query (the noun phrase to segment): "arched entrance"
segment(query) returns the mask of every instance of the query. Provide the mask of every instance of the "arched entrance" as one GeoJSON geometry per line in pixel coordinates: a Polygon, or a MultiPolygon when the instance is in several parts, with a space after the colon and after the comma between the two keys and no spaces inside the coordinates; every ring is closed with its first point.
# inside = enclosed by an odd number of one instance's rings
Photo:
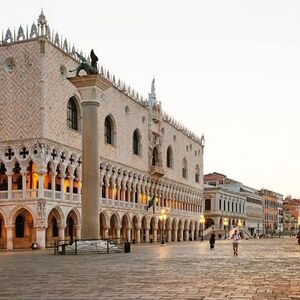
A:
{"type": "Polygon", "coordinates": [[[177,222],[175,218],[172,223],[172,241],[176,241],[178,240],[177,235],[177,228],[176,230],[177,222]]]}
{"type": "Polygon", "coordinates": [[[183,241],[183,238],[181,234],[182,234],[183,223],[182,220],[179,220],[178,224],[177,235],[177,241],[183,241]]]}
{"type": "Polygon", "coordinates": [[[27,209],[23,208],[22,207],[15,215],[13,219],[14,221],[14,227],[13,248],[16,249],[23,249],[30,248],[33,242],[35,242],[36,238],[35,239],[34,223],[33,218],[31,214],[27,209]]]}
{"type": "Polygon", "coordinates": [[[213,219],[209,218],[206,218],[205,221],[205,229],[210,228],[208,227],[214,226],[214,222],[213,219]]]}
{"type": "Polygon", "coordinates": [[[56,240],[59,240],[59,227],[61,227],[61,217],[57,209],[55,208],[53,208],[50,212],[48,216],[48,222],[47,220],[48,226],[46,230],[46,247],[53,247],[56,240]]]}
{"type": "Polygon", "coordinates": [[[65,235],[65,239],[68,240],[72,241],[77,238],[77,235],[76,228],[78,224],[78,218],[74,210],[71,210],[68,214],[66,221],[65,235]]]}
{"type": "Polygon", "coordinates": [[[150,243],[152,240],[152,243],[155,239],[155,237],[157,238],[157,235],[156,237],[155,234],[155,221],[154,217],[152,217],[150,222],[150,226],[149,235],[150,243]]]}
{"type": "Polygon", "coordinates": [[[140,235],[139,228],[139,224],[137,216],[134,216],[132,222],[132,234],[131,232],[132,238],[131,236],[132,241],[139,242],[140,242],[140,235]]]}
{"type": "Polygon", "coordinates": [[[130,232],[130,220],[128,215],[126,213],[122,218],[122,220],[121,225],[122,223],[121,230],[121,238],[126,239],[129,241],[131,241],[130,232]]]}
{"type": "Polygon", "coordinates": [[[103,212],[101,212],[100,215],[100,239],[103,239],[108,238],[108,224],[109,226],[107,219],[108,221],[108,219],[105,213],[103,212]]]}
{"type": "Polygon", "coordinates": [[[0,249],[6,249],[7,247],[7,234],[5,224],[5,222],[3,217],[0,212],[0,249]]]}
{"type": "Polygon", "coordinates": [[[145,215],[142,219],[141,224],[141,242],[146,242],[146,236],[147,224],[147,220],[145,215]]]}
{"type": "Polygon", "coordinates": [[[118,238],[117,230],[120,230],[120,224],[119,226],[118,216],[117,218],[116,214],[113,214],[110,219],[109,237],[110,238],[114,239],[118,238]]]}

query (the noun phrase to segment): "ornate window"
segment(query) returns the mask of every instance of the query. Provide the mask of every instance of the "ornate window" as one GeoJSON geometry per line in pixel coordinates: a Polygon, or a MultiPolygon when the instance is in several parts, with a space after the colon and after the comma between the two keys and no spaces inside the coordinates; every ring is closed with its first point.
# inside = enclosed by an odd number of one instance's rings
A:
{"type": "Polygon", "coordinates": [[[137,129],[136,129],[133,134],[133,153],[137,155],[140,155],[140,135],[137,129]]]}
{"type": "Polygon", "coordinates": [[[16,218],[15,225],[15,236],[18,238],[23,238],[24,236],[24,217],[21,215],[20,215],[16,218]]]}
{"type": "Polygon", "coordinates": [[[79,126],[78,125],[78,109],[77,111],[76,101],[75,97],[71,97],[68,102],[67,113],[67,121],[68,127],[74,130],[78,131],[79,126]]]}
{"type": "Polygon", "coordinates": [[[172,148],[170,145],[167,149],[167,167],[169,168],[173,168],[173,153],[172,148]]]}
{"type": "Polygon", "coordinates": [[[186,158],[183,159],[182,172],[182,177],[186,179],[187,179],[188,174],[187,174],[188,172],[187,167],[187,163],[186,158]]]}
{"type": "Polygon", "coordinates": [[[108,115],[105,119],[105,127],[104,133],[105,139],[105,143],[113,145],[115,144],[114,137],[114,128],[112,118],[109,116],[108,115]]]}
{"type": "Polygon", "coordinates": [[[199,183],[200,173],[199,167],[200,166],[196,165],[195,172],[195,182],[198,183],[199,183]]]}
{"type": "Polygon", "coordinates": [[[158,151],[156,147],[154,147],[152,153],[152,166],[159,166],[159,164],[158,151]]]}

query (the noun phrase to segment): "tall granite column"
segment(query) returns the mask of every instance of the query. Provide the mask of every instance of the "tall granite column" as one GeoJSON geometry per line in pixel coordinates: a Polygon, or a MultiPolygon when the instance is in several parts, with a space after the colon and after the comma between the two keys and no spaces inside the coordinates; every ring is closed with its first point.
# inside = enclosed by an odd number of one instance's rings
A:
{"type": "Polygon", "coordinates": [[[98,239],[100,235],[100,220],[99,216],[100,210],[100,199],[101,195],[100,190],[100,165],[99,160],[100,156],[99,139],[99,126],[100,128],[99,111],[100,101],[104,90],[110,87],[112,83],[110,83],[99,75],[88,75],[69,78],[69,80],[78,90],[81,96],[82,112],[82,196],[81,200],[82,210],[82,230],[81,234],[83,239],[98,239]]]}

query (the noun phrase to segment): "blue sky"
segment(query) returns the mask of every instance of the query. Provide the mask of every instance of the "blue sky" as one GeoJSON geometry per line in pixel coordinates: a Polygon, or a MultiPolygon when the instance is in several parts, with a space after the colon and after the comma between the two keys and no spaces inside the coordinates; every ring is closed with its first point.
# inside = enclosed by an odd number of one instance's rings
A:
{"type": "Polygon", "coordinates": [[[102,64],[141,94],[145,95],[149,92],[152,78],[156,78],[157,99],[162,101],[162,108],[199,135],[205,133],[206,141],[204,160],[204,172],[220,172],[255,188],[268,188],[285,195],[291,194],[296,197],[300,197],[299,180],[300,160],[299,121],[300,79],[300,1],[200,1],[196,0],[178,1],[170,0],[158,1],[122,0],[108,1],[56,1],[30,1],[12,0],[1,3],[0,29],[12,28],[32,23],[38,17],[42,5],[50,26],[87,53],[93,48],[102,64]]]}

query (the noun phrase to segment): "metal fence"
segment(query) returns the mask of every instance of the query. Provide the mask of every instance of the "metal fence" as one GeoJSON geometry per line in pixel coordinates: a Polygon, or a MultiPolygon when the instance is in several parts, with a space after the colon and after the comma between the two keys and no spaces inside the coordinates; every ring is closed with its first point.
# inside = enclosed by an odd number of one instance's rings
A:
{"type": "Polygon", "coordinates": [[[65,255],[88,254],[92,253],[99,254],[121,253],[123,252],[130,253],[130,243],[125,239],[76,239],[72,241],[68,240],[61,240],[55,241],[54,248],[54,255],[65,255]]]}

